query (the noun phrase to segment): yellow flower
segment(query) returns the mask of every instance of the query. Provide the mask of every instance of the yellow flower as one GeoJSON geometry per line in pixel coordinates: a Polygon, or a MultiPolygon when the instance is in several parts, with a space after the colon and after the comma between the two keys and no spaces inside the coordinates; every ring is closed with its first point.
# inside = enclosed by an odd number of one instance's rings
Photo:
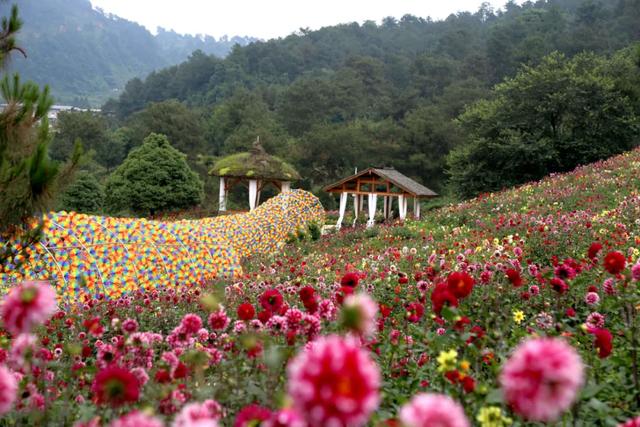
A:
{"type": "Polygon", "coordinates": [[[460,369],[463,371],[468,371],[470,368],[470,362],[466,360],[462,360],[460,364],[460,369]]]}
{"type": "Polygon", "coordinates": [[[440,372],[445,372],[453,370],[456,368],[456,364],[458,353],[454,349],[447,351],[441,351],[437,359],[439,365],[438,370],[440,372]]]}
{"type": "Polygon", "coordinates": [[[520,325],[525,318],[525,315],[523,311],[521,310],[514,310],[513,313],[513,319],[516,324],[520,325]]]}
{"type": "Polygon", "coordinates": [[[503,427],[510,426],[513,422],[512,418],[504,417],[500,408],[496,406],[482,407],[476,418],[479,423],[481,427],[503,427]]]}

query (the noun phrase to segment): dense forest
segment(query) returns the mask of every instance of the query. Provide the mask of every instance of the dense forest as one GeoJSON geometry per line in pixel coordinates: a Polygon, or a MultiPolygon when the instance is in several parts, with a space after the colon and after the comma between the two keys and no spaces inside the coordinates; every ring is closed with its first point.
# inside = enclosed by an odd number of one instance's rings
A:
{"type": "Polygon", "coordinates": [[[85,107],[90,105],[97,107],[119,90],[132,78],[146,75],[153,70],[179,63],[187,59],[193,51],[198,50],[223,58],[236,43],[242,45],[256,39],[241,37],[224,37],[218,40],[211,37],[185,36],[161,28],[155,36],[138,24],[93,9],[89,0],[15,0],[11,2],[0,1],[0,15],[7,15],[11,4],[18,4],[25,27],[20,36],[20,45],[29,54],[27,59],[16,54],[8,70],[20,72],[22,76],[41,84],[50,84],[56,103],[85,107]]]}
{"type": "Polygon", "coordinates": [[[640,0],[540,0],[518,4],[511,1],[498,11],[485,4],[475,12],[460,12],[441,21],[407,15],[399,19],[388,17],[381,21],[344,24],[311,31],[304,29],[285,38],[236,46],[224,60],[197,50],[187,61],[128,82],[123,93],[103,106],[104,115],[70,114],[61,116],[51,155],[63,161],[79,138],[93,156],[90,168],[98,181],[104,180],[151,132],[164,134],[175,148],[186,154],[189,165],[201,174],[205,184],[205,208],[214,210],[217,191],[205,174],[214,158],[247,149],[258,135],[268,151],[291,162],[305,178],[298,185],[318,193],[327,207],[336,206],[319,188],[353,171],[354,167],[391,165],[437,191],[455,197],[468,197],[538,178],[629,149],[638,143],[640,120],[640,0]]]}

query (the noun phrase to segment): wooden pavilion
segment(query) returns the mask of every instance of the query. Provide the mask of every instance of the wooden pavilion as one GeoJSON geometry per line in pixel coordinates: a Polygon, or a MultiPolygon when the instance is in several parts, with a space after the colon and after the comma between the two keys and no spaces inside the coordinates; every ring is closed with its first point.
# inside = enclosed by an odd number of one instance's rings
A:
{"type": "Polygon", "coordinates": [[[363,211],[365,196],[367,196],[368,219],[367,227],[373,226],[377,207],[377,196],[383,197],[383,214],[385,219],[391,217],[393,201],[396,197],[398,201],[398,215],[401,220],[406,219],[409,198],[413,199],[413,213],[415,218],[420,218],[420,200],[439,196],[435,192],[399,172],[393,168],[375,168],[371,167],[323,188],[325,192],[340,194],[340,204],[339,217],[336,227],[341,227],[346,209],[349,194],[353,195],[355,216],[354,225],[359,213],[363,211]]]}
{"type": "Polygon", "coordinates": [[[227,208],[227,199],[230,190],[238,185],[248,186],[250,211],[259,205],[261,193],[264,188],[270,185],[282,192],[291,190],[291,183],[300,179],[299,173],[290,165],[278,157],[267,154],[257,138],[250,151],[235,154],[222,158],[215,163],[208,174],[220,177],[219,204],[219,212],[225,212],[227,208]]]}

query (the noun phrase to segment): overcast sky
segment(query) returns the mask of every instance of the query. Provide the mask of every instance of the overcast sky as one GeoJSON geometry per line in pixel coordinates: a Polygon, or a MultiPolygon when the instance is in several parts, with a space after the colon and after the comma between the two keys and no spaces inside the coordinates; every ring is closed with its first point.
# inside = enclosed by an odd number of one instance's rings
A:
{"type": "MultiPolygon", "coordinates": [[[[399,18],[406,14],[424,17],[430,16],[434,19],[442,19],[452,13],[460,11],[476,11],[483,0],[286,0],[91,0],[92,4],[109,12],[144,25],[153,32],[159,26],[182,33],[199,34],[207,34],[219,37],[223,35],[247,35],[266,39],[287,35],[301,28],[317,29],[321,27],[347,22],[371,20],[380,21],[383,17],[392,16],[399,18]]],[[[501,7],[507,0],[493,0],[489,1],[495,8],[501,7]]]]}

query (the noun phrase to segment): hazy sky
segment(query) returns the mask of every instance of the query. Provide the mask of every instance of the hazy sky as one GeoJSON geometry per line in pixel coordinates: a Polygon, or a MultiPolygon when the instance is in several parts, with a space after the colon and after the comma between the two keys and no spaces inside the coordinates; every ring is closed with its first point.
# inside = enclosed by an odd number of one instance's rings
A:
{"type": "MultiPolygon", "coordinates": [[[[399,18],[405,14],[440,19],[458,11],[476,11],[483,0],[227,0],[91,0],[92,4],[109,12],[130,20],[138,22],[154,32],[157,26],[175,30],[180,33],[207,34],[218,37],[222,35],[249,35],[265,39],[287,35],[301,28],[317,29],[324,26],[347,22],[371,20],[380,21],[383,17],[392,16],[399,18]]],[[[507,0],[490,0],[495,9],[501,7],[507,0]]]]}

